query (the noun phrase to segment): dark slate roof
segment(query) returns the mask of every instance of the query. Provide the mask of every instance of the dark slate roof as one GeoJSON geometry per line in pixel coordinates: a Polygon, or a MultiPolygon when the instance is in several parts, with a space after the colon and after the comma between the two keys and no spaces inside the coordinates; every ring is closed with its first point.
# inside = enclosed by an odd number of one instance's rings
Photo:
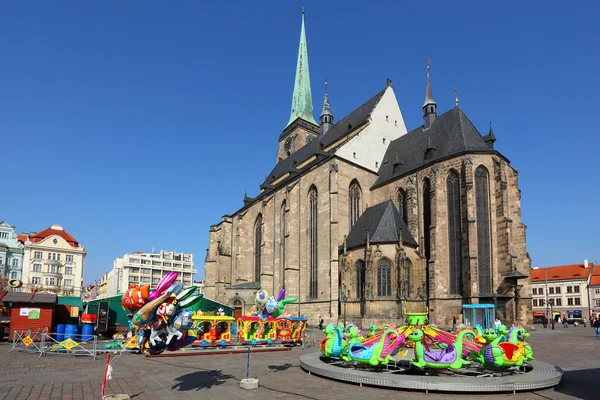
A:
{"type": "Polygon", "coordinates": [[[52,304],[57,302],[57,294],[41,293],[28,293],[12,292],[8,292],[2,299],[3,302],[24,303],[48,303],[52,304]]]}
{"type": "Polygon", "coordinates": [[[497,152],[489,147],[482,136],[459,107],[455,107],[447,112],[437,117],[431,127],[426,129],[422,126],[410,132],[391,142],[387,150],[380,168],[378,172],[379,176],[372,188],[378,187],[392,180],[412,172],[428,164],[436,163],[444,159],[466,153],[480,153],[497,154],[497,152]]]}
{"type": "Polygon", "coordinates": [[[257,290],[261,288],[261,286],[260,282],[244,282],[246,283],[242,283],[234,285],[231,286],[232,289],[255,289],[257,290]]]}
{"type": "Polygon", "coordinates": [[[370,240],[371,243],[398,243],[399,240],[398,233],[401,229],[404,244],[417,247],[417,243],[410,233],[406,225],[395,206],[391,200],[388,200],[379,204],[367,208],[352,228],[346,240],[346,248],[350,249],[366,245],[366,231],[369,230],[370,240]]]}
{"type": "Polygon", "coordinates": [[[331,154],[321,150],[334,143],[358,127],[366,123],[370,117],[374,109],[381,99],[387,87],[359,107],[333,125],[324,135],[309,142],[290,156],[280,161],[267,177],[262,186],[267,186],[287,172],[294,173],[302,172],[295,167],[300,164],[315,154],[317,158],[314,162],[304,166],[302,170],[308,169],[315,163],[319,162],[331,154]]]}

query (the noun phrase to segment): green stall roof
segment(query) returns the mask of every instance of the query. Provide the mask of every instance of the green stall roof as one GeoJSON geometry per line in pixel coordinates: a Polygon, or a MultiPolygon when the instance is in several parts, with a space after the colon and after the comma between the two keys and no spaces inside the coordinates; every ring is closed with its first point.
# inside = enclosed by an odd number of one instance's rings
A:
{"type": "Polygon", "coordinates": [[[58,296],[57,304],[62,305],[68,305],[81,308],[83,303],[80,297],[72,296],[58,296]]]}

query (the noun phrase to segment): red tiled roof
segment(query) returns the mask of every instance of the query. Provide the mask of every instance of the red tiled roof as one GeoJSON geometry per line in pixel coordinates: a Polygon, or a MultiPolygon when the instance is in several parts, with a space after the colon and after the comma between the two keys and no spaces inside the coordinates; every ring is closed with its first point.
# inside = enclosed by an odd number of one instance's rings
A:
{"type": "Polygon", "coordinates": [[[569,265],[545,267],[545,268],[532,269],[530,278],[532,282],[541,281],[545,281],[546,277],[548,281],[566,280],[573,279],[588,279],[591,269],[595,266],[591,263],[588,263],[588,268],[585,268],[583,263],[580,264],[573,264],[569,265]]]}
{"type": "Polygon", "coordinates": [[[28,236],[25,234],[19,234],[17,235],[18,237],[18,241],[24,244],[27,239],[28,236]]]}
{"type": "Polygon", "coordinates": [[[48,228],[44,230],[35,234],[29,238],[31,242],[39,242],[45,239],[50,236],[55,235],[62,237],[66,241],[73,247],[79,247],[79,242],[68,233],[64,230],[59,230],[48,228]]]}
{"type": "Polygon", "coordinates": [[[593,268],[592,273],[590,279],[590,286],[600,286],[600,265],[595,265],[593,268]]]}

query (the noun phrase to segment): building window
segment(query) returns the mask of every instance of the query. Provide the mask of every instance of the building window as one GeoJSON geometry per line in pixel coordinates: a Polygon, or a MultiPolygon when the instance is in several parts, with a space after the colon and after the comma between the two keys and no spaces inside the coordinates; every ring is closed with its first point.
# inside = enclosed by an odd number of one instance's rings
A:
{"type": "Polygon", "coordinates": [[[61,259],[61,254],[57,254],[56,256],[56,260],[60,261],[61,259]]]}
{"type": "Polygon", "coordinates": [[[73,273],[73,267],[65,267],[65,270],[64,271],[65,275],[72,275],[73,273]]]}
{"type": "Polygon", "coordinates": [[[409,298],[411,297],[411,282],[410,278],[411,268],[412,264],[408,258],[403,261],[402,272],[403,270],[403,280],[401,283],[402,290],[401,292],[404,297],[409,298]]]}
{"type": "Polygon", "coordinates": [[[539,306],[542,307],[545,305],[545,300],[543,299],[538,299],[539,306]]]}
{"type": "Polygon", "coordinates": [[[41,278],[39,277],[32,277],[31,282],[31,283],[35,285],[39,285],[41,282],[41,278]]]}
{"type": "Polygon", "coordinates": [[[15,258],[12,261],[12,267],[18,267],[19,265],[19,260],[15,258]]]}
{"type": "Polygon", "coordinates": [[[34,259],[42,259],[43,257],[43,253],[39,251],[35,251],[34,254],[34,259]]]}
{"type": "Polygon", "coordinates": [[[364,299],[365,291],[365,266],[363,260],[358,260],[356,263],[356,297],[360,300],[364,299]]]}
{"type": "Polygon", "coordinates": [[[408,221],[407,200],[406,192],[401,188],[400,188],[397,195],[398,201],[398,210],[400,214],[401,218],[402,218],[406,225],[408,225],[408,221]]]}
{"type": "Polygon", "coordinates": [[[476,213],[477,235],[477,253],[479,284],[479,293],[492,293],[491,268],[491,254],[490,231],[489,198],[488,175],[487,171],[482,165],[476,169],[475,175],[476,197],[476,213]]]}
{"type": "Polygon", "coordinates": [[[548,293],[550,294],[554,294],[554,287],[549,287],[548,289],[548,293]]]}
{"type": "Polygon", "coordinates": [[[460,198],[460,193],[459,176],[455,171],[451,171],[447,179],[448,230],[449,246],[449,286],[451,295],[462,295],[462,250],[461,227],[460,198]]]}
{"type": "Polygon", "coordinates": [[[544,289],[542,288],[538,288],[538,293],[539,295],[543,295],[544,293],[544,289]]]}
{"type": "Polygon", "coordinates": [[[164,267],[170,268],[172,267],[172,263],[169,263],[165,262],[164,265],[164,267]]]}
{"type": "Polygon", "coordinates": [[[152,265],[157,266],[161,266],[162,264],[162,262],[161,261],[157,261],[153,260],[152,263],[152,265]]]}
{"type": "Polygon", "coordinates": [[[600,294],[600,288],[595,288],[594,291],[595,294],[600,294]]]}
{"type": "Polygon", "coordinates": [[[570,297],[568,298],[567,299],[567,305],[572,306],[570,305],[574,305],[574,299],[570,297]]]}
{"type": "Polygon", "coordinates": [[[6,232],[0,232],[0,238],[3,239],[8,239],[8,233],[6,232]]]}
{"type": "Polygon", "coordinates": [[[129,258],[129,263],[136,264],[140,263],[140,260],[135,258],[129,258]]]}
{"type": "Polygon", "coordinates": [[[555,290],[556,294],[561,294],[561,287],[556,287],[555,290]]]}
{"type": "Polygon", "coordinates": [[[532,288],[532,293],[533,295],[537,295],[537,288],[532,288]]]}
{"type": "Polygon", "coordinates": [[[577,298],[574,298],[575,304],[576,305],[581,305],[581,300],[578,296],[577,298]]]}
{"type": "Polygon", "coordinates": [[[142,268],[141,271],[142,274],[149,274],[151,273],[151,269],[146,268],[142,268]]]}
{"type": "Polygon", "coordinates": [[[573,287],[571,286],[567,286],[567,293],[573,293],[573,287]]]}
{"type": "Polygon", "coordinates": [[[285,275],[286,253],[286,229],[287,231],[286,224],[286,202],[284,201],[281,207],[280,228],[280,256],[281,268],[282,284],[282,288],[285,288],[285,275]]]}
{"type": "Polygon", "coordinates": [[[557,298],[556,300],[555,298],[555,304],[553,305],[558,306],[562,306],[562,300],[561,298],[557,298]]]}
{"type": "Polygon", "coordinates": [[[309,231],[309,246],[310,268],[309,293],[309,297],[314,298],[318,298],[318,260],[317,256],[318,236],[318,193],[316,188],[314,185],[309,192],[309,221],[308,225],[309,231]]]}
{"type": "Polygon", "coordinates": [[[48,265],[47,272],[50,273],[58,273],[58,266],[56,265],[48,265]]]}
{"type": "Polygon", "coordinates": [[[391,296],[391,263],[386,259],[384,259],[379,262],[379,264],[377,272],[378,276],[377,285],[377,290],[378,296],[391,296]]]}
{"type": "Polygon", "coordinates": [[[40,264],[33,264],[33,272],[41,272],[42,268],[42,265],[40,264]]]}
{"type": "Polygon", "coordinates": [[[429,179],[425,179],[423,186],[423,210],[424,232],[424,249],[426,261],[430,259],[431,251],[431,239],[430,235],[431,217],[431,185],[429,179]]]}
{"type": "Polygon", "coordinates": [[[600,299],[595,299],[595,307],[600,307],[600,299]]]}
{"type": "Polygon", "coordinates": [[[150,264],[150,260],[142,259],[141,262],[141,264],[150,264]]]}
{"type": "Polygon", "coordinates": [[[17,273],[16,271],[12,271],[10,277],[10,279],[17,279],[17,273]]]}
{"type": "Polygon", "coordinates": [[[47,282],[47,285],[53,286],[56,285],[56,279],[54,278],[46,278],[47,282]]]}
{"type": "Polygon", "coordinates": [[[537,299],[533,299],[532,301],[533,303],[533,307],[537,307],[538,305],[538,301],[537,299]]]}
{"type": "Polygon", "coordinates": [[[353,181],[349,188],[349,199],[350,229],[356,222],[360,218],[361,207],[361,191],[358,182],[353,181]]]}
{"type": "Polygon", "coordinates": [[[262,216],[263,215],[259,214],[256,220],[254,228],[254,278],[255,282],[260,282],[261,267],[262,255],[262,216]]]}
{"type": "Polygon", "coordinates": [[[579,286],[575,286],[573,287],[574,293],[578,293],[580,292],[580,288],[579,286]]]}
{"type": "Polygon", "coordinates": [[[70,279],[66,279],[62,282],[64,282],[64,286],[67,287],[72,287],[72,280],[70,279]]]}
{"type": "Polygon", "coordinates": [[[73,262],[74,260],[74,259],[73,255],[66,255],[66,262],[73,262]]]}

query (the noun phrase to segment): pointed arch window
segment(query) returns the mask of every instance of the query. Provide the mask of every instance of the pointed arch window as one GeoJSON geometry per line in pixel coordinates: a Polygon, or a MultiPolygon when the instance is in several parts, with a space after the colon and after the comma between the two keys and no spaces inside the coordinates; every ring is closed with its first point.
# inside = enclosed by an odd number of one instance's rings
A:
{"type": "Polygon", "coordinates": [[[309,297],[313,298],[317,298],[318,294],[318,283],[317,276],[318,270],[317,265],[318,225],[318,195],[317,188],[314,186],[310,189],[308,198],[309,202],[309,219],[308,223],[309,247],[309,297]]]}
{"type": "Polygon", "coordinates": [[[407,199],[406,192],[401,188],[400,188],[397,195],[398,201],[398,210],[399,212],[401,217],[407,226],[408,226],[408,220],[407,199]]]}
{"type": "Polygon", "coordinates": [[[262,250],[262,214],[259,214],[256,220],[254,228],[254,278],[255,282],[260,282],[261,274],[262,250]]]}
{"type": "Polygon", "coordinates": [[[492,294],[491,267],[491,252],[489,202],[489,197],[488,174],[485,167],[480,166],[476,169],[475,176],[476,202],[477,245],[478,251],[477,258],[478,262],[479,294],[492,294]]]}
{"type": "Polygon", "coordinates": [[[412,266],[411,261],[406,257],[403,262],[402,271],[403,278],[402,281],[402,293],[404,297],[411,298],[411,268],[412,266]]]}
{"type": "Polygon", "coordinates": [[[377,271],[377,290],[378,296],[391,296],[391,265],[390,261],[386,259],[382,259],[379,263],[377,271]]]}
{"type": "Polygon", "coordinates": [[[286,254],[286,201],[284,201],[281,207],[280,224],[280,258],[281,266],[282,286],[285,290],[285,276],[286,254]]]}
{"type": "Polygon", "coordinates": [[[426,260],[429,261],[431,254],[431,235],[430,231],[431,221],[431,184],[429,179],[425,179],[423,185],[423,213],[424,229],[425,233],[424,238],[424,251],[426,260]]]}
{"type": "Polygon", "coordinates": [[[353,181],[349,188],[349,199],[350,229],[356,222],[360,218],[361,207],[361,190],[359,185],[357,181],[353,181]]]}
{"type": "Polygon", "coordinates": [[[462,295],[462,251],[461,228],[460,197],[460,191],[459,176],[455,171],[451,171],[447,178],[447,196],[448,218],[449,261],[449,286],[451,295],[462,295]]]}
{"type": "Polygon", "coordinates": [[[356,295],[357,299],[361,300],[364,299],[365,293],[365,264],[363,260],[358,260],[356,263],[356,290],[357,288],[356,295]]]}

